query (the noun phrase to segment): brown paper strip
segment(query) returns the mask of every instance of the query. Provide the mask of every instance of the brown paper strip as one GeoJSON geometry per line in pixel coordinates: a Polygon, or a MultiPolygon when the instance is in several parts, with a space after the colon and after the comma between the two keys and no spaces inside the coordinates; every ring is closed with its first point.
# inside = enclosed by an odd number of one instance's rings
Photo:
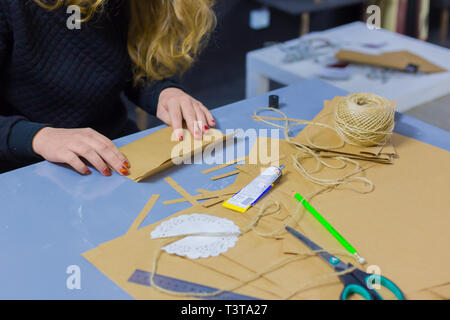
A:
{"type": "Polygon", "coordinates": [[[143,222],[145,218],[151,210],[158,199],[160,195],[158,194],[153,194],[146,204],[142,210],[133,222],[129,229],[127,233],[136,231],[142,223],[143,222]]]}
{"type": "Polygon", "coordinates": [[[206,174],[212,172],[226,167],[242,161],[247,160],[247,157],[241,157],[243,158],[238,158],[227,162],[225,163],[212,168],[202,171],[202,174],[206,174]]]}
{"type": "Polygon", "coordinates": [[[179,185],[170,177],[166,177],[164,180],[181,195],[185,198],[194,206],[198,206],[200,205],[195,198],[186,191],[179,185]]]}
{"type": "Polygon", "coordinates": [[[227,195],[229,196],[223,196],[215,198],[210,199],[202,203],[202,206],[206,208],[210,207],[219,203],[223,201],[228,199],[231,195],[227,195]]]}
{"type": "Polygon", "coordinates": [[[241,173],[240,172],[239,170],[235,170],[224,174],[209,178],[214,181],[217,180],[227,177],[237,174],[241,173]]]}
{"type": "MultiPolygon", "coordinates": [[[[208,193],[196,195],[192,195],[192,197],[196,200],[204,200],[216,198],[219,196],[226,195],[235,194],[232,192],[223,194],[211,193],[211,194],[208,193]]],[[[187,199],[183,197],[184,198],[180,198],[164,201],[163,204],[166,205],[178,203],[187,202],[189,201],[187,199]]]]}

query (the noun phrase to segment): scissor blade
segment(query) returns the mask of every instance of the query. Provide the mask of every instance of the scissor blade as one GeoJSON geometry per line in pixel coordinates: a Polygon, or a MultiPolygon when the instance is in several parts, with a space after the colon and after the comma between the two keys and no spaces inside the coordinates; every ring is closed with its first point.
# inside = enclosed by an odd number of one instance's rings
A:
{"type": "MultiPolygon", "coordinates": [[[[296,230],[286,225],[285,229],[294,236],[302,242],[312,250],[315,251],[321,251],[324,249],[318,245],[296,230]]],[[[333,259],[337,259],[339,267],[340,265],[341,267],[342,262],[334,256],[325,251],[324,252],[320,252],[316,254],[319,256],[328,263],[331,267],[336,268],[338,265],[331,262],[333,259]]]]}
{"type": "Polygon", "coordinates": [[[311,250],[316,251],[323,250],[321,247],[312,241],[296,230],[288,226],[286,226],[285,229],[294,236],[301,241],[311,249],[311,250]]]}

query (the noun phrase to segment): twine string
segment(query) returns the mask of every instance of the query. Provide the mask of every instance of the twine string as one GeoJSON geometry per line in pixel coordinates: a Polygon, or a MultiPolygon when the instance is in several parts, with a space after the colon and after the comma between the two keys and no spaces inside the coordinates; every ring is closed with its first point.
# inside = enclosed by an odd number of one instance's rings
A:
{"type": "MultiPolygon", "coordinates": [[[[298,119],[290,119],[280,110],[272,108],[261,108],[256,110],[253,119],[284,130],[284,139],[298,150],[298,154],[291,154],[292,163],[297,172],[310,181],[323,187],[322,188],[304,197],[304,201],[310,202],[315,197],[328,190],[353,183],[362,183],[366,185],[367,189],[349,188],[355,192],[366,193],[373,191],[374,185],[368,178],[356,175],[374,166],[362,168],[357,161],[344,156],[332,156],[326,158],[336,160],[339,165],[334,165],[327,161],[316,152],[306,145],[293,141],[289,135],[289,130],[293,127],[306,124],[332,130],[342,139],[339,144],[332,146],[317,145],[311,139],[306,126],[305,136],[309,145],[319,149],[339,149],[347,143],[360,146],[377,146],[384,145],[391,134],[394,126],[395,109],[389,101],[376,95],[365,93],[357,93],[340,98],[334,111],[334,118],[335,126],[313,121],[298,119]],[[348,164],[354,165],[353,171],[343,177],[335,179],[326,179],[312,176],[324,166],[333,169],[344,169],[348,164]],[[258,113],[264,110],[270,110],[280,114],[282,118],[261,117],[258,113]],[[315,162],[315,168],[308,170],[303,166],[302,161],[311,157],[315,162]],[[266,119],[285,121],[283,126],[266,119]]],[[[298,252],[296,256],[287,258],[272,264],[260,272],[251,277],[225,289],[220,289],[213,292],[177,292],[162,287],[155,283],[154,276],[158,269],[158,263],[161,257],[163,247],[187,236],[229,236],[235,233],[188,233],[180,236],[167,237],[156,250],[153,261],[150,282],[151,286],[157,290],[173,296],[184,297],[210,297],[218,295],[226,291],[234,291],[290,263],[309,256],[315,256],[321,252],[327,252],[335,255],[346,256],[360,264],[355,256],[343,250],[328,249],[326,250],[298,252]]],[[[258,214],[251,220],[250,224],[242,229],[241,235],[251,231],[262,237],[277,238],[281,235],[286,233],[285,226],[290,225],[298,226],[306,211],[302,201],[297,204],[295,211],[289,213],[288,222],[282,224],[281,228],[268,232],[258,231],[257,226],[264,217],[280,212],[279,201],[267,200],[258,209],[258,214]]],[[[342,275],[355,271],[355,266],[340,272],[332,272],[312,279],[300,285],[295,291],[283,298],[290,299],[307,288],[325,279],[342,275]]]]}

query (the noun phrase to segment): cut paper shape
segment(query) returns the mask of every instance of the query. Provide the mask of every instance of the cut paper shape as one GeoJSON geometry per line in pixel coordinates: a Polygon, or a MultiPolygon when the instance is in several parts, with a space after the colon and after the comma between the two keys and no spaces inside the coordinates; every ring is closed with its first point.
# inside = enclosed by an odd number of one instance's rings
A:
{"type": "Polygon", "coordinates": [[[237,241],[240,233],[239,228],[234,222],[228,219],[204,214],[194,213],[189,215],[182,215],[163,222],[151,232],[151,238],[154,239],[180,236],[194,234],[196,235],[188,236],[161,248],[168,253],[181,256],[185,256],[192,259],[215,257],[233,247],[237,241]],[[206,235],[211,233],[211,236],[206,235]]]}
{"type": "Polygon", "coordinates": [[[335,54],[335,58],[345,61],[372,65],[400,70],[407,71],[409,66],[417,67],[417,71],[425,73],[433,73],[446,72],[447,70],[439,66],[432,63],[428,60],[410,52],[405,50],[401,51],[387,52],[377,55],[368,54],[349,50],[341,50],[335,54]]]}

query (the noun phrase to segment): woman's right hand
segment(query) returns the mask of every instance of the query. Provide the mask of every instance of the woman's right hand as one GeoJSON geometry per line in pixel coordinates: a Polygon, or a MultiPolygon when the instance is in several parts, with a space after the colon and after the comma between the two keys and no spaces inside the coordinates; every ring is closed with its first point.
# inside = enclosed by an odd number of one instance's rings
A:
{"type": "Polygon", "coordinates": [[[42,128],[44,129],[39,130],[33,138],[32,147],[34,151],[48,161],[68,164],[81,174],[86,175],[91,173],[89,169],[86,165],[80,158],[84,158],[105,176],[110,176],[111,172],[108,167],[108,165],[122,175],[128,175],[129,171],[130,165],[125,157],[114,144],[112,141],[91,128],[75,129],[62,129],[47,127],[42,128]]]}

